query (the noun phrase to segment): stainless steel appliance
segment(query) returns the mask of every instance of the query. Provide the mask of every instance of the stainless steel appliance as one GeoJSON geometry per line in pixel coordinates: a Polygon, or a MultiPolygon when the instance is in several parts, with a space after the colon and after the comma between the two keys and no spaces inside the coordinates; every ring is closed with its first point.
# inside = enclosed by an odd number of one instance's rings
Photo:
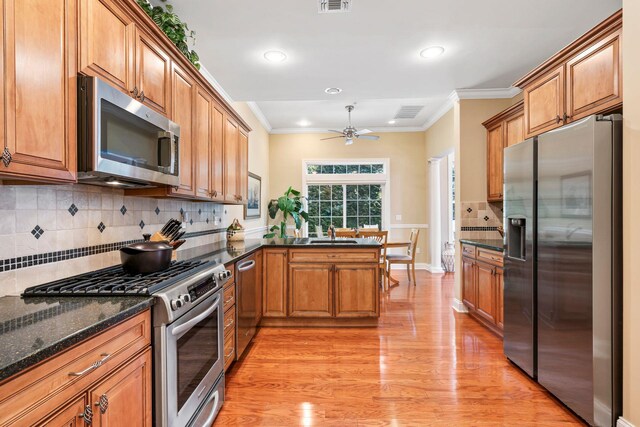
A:
{"type": "Polygon", "coordinates": [[[80,76],[78,88],[79,123],[78,146],[78,178],[81,182],[109,186],[133,188],[162,185],[175,186],[179,185],[179,146],[180,126],[96,77],[80,76]]]}
{"type": "Polygon", "coordinates": [[[223,310],[222,291],[225,283],[232,275],[222,264],[200,261],[181,261],[173,263],[169,269],[145,275],[125,274],[120,265],[25,289],[24,296],[77,296],[152,295],[156,298],[153,309],[154,387],[154,397],[155,425],[165,427],[196,426],[211,425],[224,401],[223,330],[223,310]]]}
{"type": "Polygon", "coordinates": [[[507,357],[531,376],[589,424],[601,426],[614,425],[621,412],[621,267],[620,263],[621,187],[621,115],[606,116],[592,116],[505,149],[504,154],[505,189],[504,216],[505,223],[504,324],[504,349],[507,357]]]}
{"type": "Polygon", "coordinates": [[[237,352],[238,358],[241,357],[256,332],[257,326],[260,320],[258,313],[262,311],[258,309],[258,301],[262,301],[257,293],[258,289],[259,272],[257,267],[256,256],[257,255],[253,254],[236,263],[236,274],[237,340],[237,352]]]}

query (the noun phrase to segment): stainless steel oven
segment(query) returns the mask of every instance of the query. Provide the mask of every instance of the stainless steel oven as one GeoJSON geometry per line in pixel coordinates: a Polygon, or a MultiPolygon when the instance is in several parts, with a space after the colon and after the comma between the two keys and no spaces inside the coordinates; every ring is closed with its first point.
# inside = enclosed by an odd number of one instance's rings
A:
{"type": "Polygon", "coordinates": [[[179,183],[179,151],[180,129],[179,125],[96,77],[80,76],[78,88],[79,123],[78,146],[78,179],[85,183],[122,187],[177,186],[179,183]]]}
{"type": "Polygon", "coordinates": [[[224,400],[223,319],[223,284],[229,274],[220,265],[221,271],[213,274],[209,270],[190,278],[191,285],[179,289],[171,288],[164,292],[156,295],[156,303],[154,307],[154,317],[155,425],[163,427],[210,426],[224,400]]]}

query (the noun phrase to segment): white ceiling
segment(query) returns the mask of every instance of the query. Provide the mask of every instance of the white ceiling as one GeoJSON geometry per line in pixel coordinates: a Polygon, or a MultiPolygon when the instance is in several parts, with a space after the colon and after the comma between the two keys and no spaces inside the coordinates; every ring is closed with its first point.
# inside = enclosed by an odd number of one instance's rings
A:
{"type": "Polygon", "coordinates": [[[507,88],[518,78],[621,7],[621,0],[400,0],[353,0],[351,12],[340,14],[318,14],[317,0],[181,0],[173,0],[174,10],[197,34],[196,48],[203,64],[234,101],[255,101],[275,130],[301,127],[296,123],[306,119],[313,128],[342,128],[346,122],[345,105],[358,101],[352,120],[357,127],[390,127],[387,123],[401,105],[425,105],[425,109],[414,119],[398,120],[395,126],[400,128],[422,126],[436,113],[454,89],[507,88]],[[443,45],[447,51],[441,57],[430,61],[419,57],[419,50],[432,45],[443,45]],[[269,63],[263,59],[264,52],[272,49],[283,50],[288,56],[287,61],[277,64],[269,63]],[[326,87],[340,87],[344,92],[333,96],[323,93],[326,87]]]}

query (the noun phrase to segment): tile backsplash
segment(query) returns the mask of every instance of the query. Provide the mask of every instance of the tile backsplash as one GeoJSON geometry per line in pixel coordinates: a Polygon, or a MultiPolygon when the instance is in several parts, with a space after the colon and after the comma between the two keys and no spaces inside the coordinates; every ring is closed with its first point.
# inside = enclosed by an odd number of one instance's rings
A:
{"type": "Polygon", "coordinates": [[[461,229],[460,238],[475,239],[502,239],[496,228],[503,224],[503,204],[491,203],[482,200],[481,202],[461,202],[461,229]]]}
{"type": "MultiPolygon", "coordinates": [[[[217,203],[184,201],[173,199],[157,199],[141,197],[125,196],[123,190],[85,185],[56,186],[52,185],[26,186],[7,186],[0,186],[0,285],[0,295],[18,294],[26,287],[120,263],[118,249],[120,243],[142,239],[142,233],[155,233],[171,218],[182,219],[185,214],[187,236],[191,236],[183,248],[224,240],[225,236],[221,229],[227,227],[227,207],[217,203]]],[[[240,209],[230,206],[236,216],[240,209]]]]}

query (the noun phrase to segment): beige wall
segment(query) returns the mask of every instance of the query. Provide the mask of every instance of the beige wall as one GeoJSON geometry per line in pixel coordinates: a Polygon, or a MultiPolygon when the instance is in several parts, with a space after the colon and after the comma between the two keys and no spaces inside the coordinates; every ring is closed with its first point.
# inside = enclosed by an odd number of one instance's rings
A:
{"type": "MultiPolygon", "coordinates": [[[[425,213],[427,201],[426,174],[427,157],[425,153],[424,132],[399,132],[397,133],[379,133],[380,141],[355,141],[353,145],[346,146],[342,139],[322,141],[319,140],[336,134],[297,134],[271,135],[269,152],[270,168],[269,198],[277,198],[290,186],[300,189],[302,185],[302,160],[326,159],[390,158],[390,183],[391,229],[390,240],[407,240],[410,230],[392,227],[394,223],[403,224],[427,224],[427,218],[425,213]],[[401,221],[394,220],[397,214],[403,215],[401,221]]],[[[423,263],[428,261],[425,255],[428,229],[421,229],[418,247],[422,251],[417,256],[417,262],[423,263]]]]}
{"type": "Polygon", "coordinates": [[[624,300],[623,341],[623,417],[635,425],[640,427],[640,310],[640,265],[637,261],[640,256],[640,249],[637,240],[640,235],[640,224],[637,219],[640,208],[640,193],[637,188],[640,181],[640,169],[637,165],[640,154],[640,54],[636,41],[640,40],[640,3],[636,0],[624,0],[623,53],[624,120],[623,143],[623,258],[623,296],[624,300]]]}
{"type": "MultiPolygon", "coordinates": [[[[267,219],[265,199],[267,200],[269,188],[269,134],[245,102],[234,102],[232,106],[241,117],[245,120],[252,130],[249,135],[249,147],[248,151],[249,155],[248,166],[249,171],[256,174],[262,178],[262,202],[261,219],[244,220],[244,208],[240,206],[225,206],[226,213],[224,226],[235,218],[238,218],[245,228],[249,230],[265,226],[267,219]]],[[[254,230],[259,235],[251,237],[261,237],[262,230],[254,230]]]]}

